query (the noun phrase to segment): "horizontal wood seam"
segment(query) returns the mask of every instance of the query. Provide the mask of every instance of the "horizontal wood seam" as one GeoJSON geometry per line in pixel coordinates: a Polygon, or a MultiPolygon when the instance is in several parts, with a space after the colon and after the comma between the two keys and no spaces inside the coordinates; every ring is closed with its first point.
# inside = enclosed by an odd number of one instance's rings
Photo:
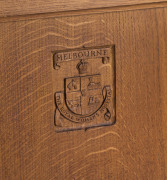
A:
{"type": "Polygon", "coordinates": [[[25,20],[42,19],[56,17],[64,17],[73,16],[97,14],[115,12],[126,11],[141,10],[146,9],[163,8],[167,7],[167,1],[163,2],[149,3],[144,4],[128,5],[111,7],[99,8],[89,9],[81,10],[77,10],[67,11],[57,12],[43,13],[26,15],[12,16],[0,17],[0,23],[5,22],[13,22],[25,20]]]}

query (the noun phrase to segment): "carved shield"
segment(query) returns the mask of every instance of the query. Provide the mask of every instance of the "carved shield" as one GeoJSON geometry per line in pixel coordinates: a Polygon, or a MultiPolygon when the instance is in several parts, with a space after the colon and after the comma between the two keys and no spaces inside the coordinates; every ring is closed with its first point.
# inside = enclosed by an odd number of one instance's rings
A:
{"type": "Polygon", "coordinates": [[[103,102],[102,88],[101,81],[101,75],[97,74],[99,75],[82,76],[78,77],[74,77],[65,79],[65,97],[66,105],[70,111],[71,111],[76,114],[86,116],[84,115],[89,115],[95,112],[99,109],[103,102]]]}

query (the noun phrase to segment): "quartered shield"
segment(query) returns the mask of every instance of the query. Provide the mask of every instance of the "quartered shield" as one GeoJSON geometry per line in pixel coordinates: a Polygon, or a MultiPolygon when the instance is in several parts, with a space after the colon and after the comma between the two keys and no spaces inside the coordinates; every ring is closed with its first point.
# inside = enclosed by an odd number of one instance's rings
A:
{"type": "Polygon", "coordinates": [[[98,110],[101,106],[103,102],[103,98],[101,80],[101,75],[97,74],[99,75],[93,75],[77,77],[67,78],[65,80],[65,97],[66,105],[70,111],[71,111],[76,114],[86,116],[92,114],[98,110]]]}

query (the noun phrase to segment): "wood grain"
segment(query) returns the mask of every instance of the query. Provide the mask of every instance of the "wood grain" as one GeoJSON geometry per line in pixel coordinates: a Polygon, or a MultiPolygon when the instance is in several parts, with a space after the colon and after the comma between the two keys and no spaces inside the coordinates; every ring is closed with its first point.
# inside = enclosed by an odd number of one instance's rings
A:
{"type": "Polygon", "coordinates": [[[167,136],[166,131],[167,125],[166,121],[167,117],[167,51],[166,47],[167,33],[167,8],[157,8],[153,9],[106,13],[95,15],[88,15],[65,17],[42,19],[3,23],[0,24],[0,100],[0,171],[0,179],[4,180],[11,179],[17,180],[20,179],[49,180],[56,179],[60,180],[69,179],[83,179],[87,180],[108,179],[140,179],[161,180],[166,178],[165,172],[167,160],[166,144],[167,136]],[[61,133],[56,133],[54,123],[54,100],[52,86],[52,52],[58,50],[64,50],[76,48],[81,48],[83,45],[89,47],[115,45],[116,55],[116,116],[117,122],[114,126],[108,127],[97,128],[86,131],[77,131],[61,133]]]}
{"type": "Polygon", "coordinates": [[[47,13],[54,12],[69,11],[87,9],[97,8],[112,7],[120,6],[133,5],[143,4],[161,2],[167,2],[166,0],[102,0],[93,0],[95,1],[89,0],[84,0],[80,1],[76,0],[56,0],[58,1],[52,0],[45,1],[43,0],[37,0],[33,1],[25,0],[16,0],[12,1],[10,0],[6,0],[4,1],[0,1],[0,17],[13,16],[19,15],[36,14],[47,13]]]}
{"type": "Polygon", "coordinates": [[[62,17],[79,16],[84,15],[98,14],[116,12],[127,11],[142,10],[147,9],[162,8],[167,7],[167,1],[163,2],[151,3],[142,4],[121,6],[117,6],[102,8],[87,9],[79,10],[68,11],[54,12],[43,13],[29,14],[17,15],[0,17],[0,23],[3,22],[13,22],[25,20],[45,19],[49,18],[62,17]]]}
{"type": "Polygon", "coordinates": [[[165,47],[167,47],[167,31],[166,33],[167,25],[167,21],[163,18],[164,14],[166,18],[167,16],[167,11],[163,11],[157,10],[157,14],[160,15],[160,19],[157,19],[157,23],[159,28],[158,30],[158,32],[160,28],[161,29],[161,33],[159,35],[159,51],[160,69],[160,81],[161,97],[161,101],[162,121],[163,128],[164,142],[164,148],[165,158],[166,164],[165,162],[166,175],[166,179],[167,177],[167,140],[167,103],[167,51],[165,47]]]}

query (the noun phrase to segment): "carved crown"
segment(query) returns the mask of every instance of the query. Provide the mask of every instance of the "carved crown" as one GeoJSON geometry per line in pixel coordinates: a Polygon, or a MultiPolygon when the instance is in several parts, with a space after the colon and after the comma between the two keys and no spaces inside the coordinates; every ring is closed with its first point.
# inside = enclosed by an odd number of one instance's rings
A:
{"type": "Polygon", "coordinates": [[[81,61],[77,64],[77,68],[79,72],[79,74],[82,74],[87,73],[88,67],[88,62],[87,62],[83,60],[79,60],[81,61]]]}

